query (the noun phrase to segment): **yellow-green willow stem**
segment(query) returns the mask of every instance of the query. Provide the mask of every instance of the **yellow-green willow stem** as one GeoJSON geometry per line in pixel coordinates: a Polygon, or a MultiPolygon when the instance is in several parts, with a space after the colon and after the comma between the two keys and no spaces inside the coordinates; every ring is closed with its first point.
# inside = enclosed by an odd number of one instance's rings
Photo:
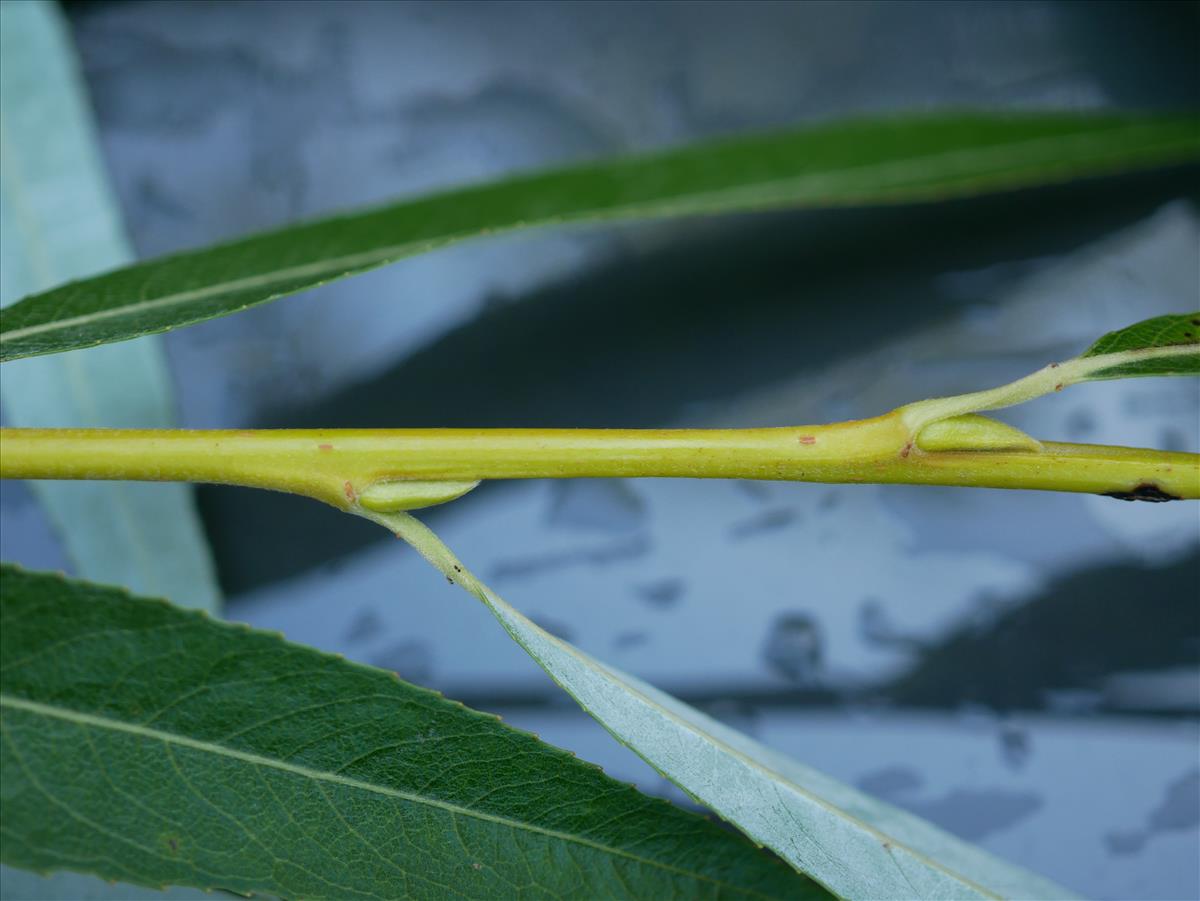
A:
{"type": "Polygon", "coordinates": [[[901,410],[873,419],[818,426],[737,430],[613,430],[491,429],[217,431],[0,429],[0,477],[33,479],[101,479],[209,482],[280,490],[313,497],[344,510],[357,510],[365,492],[378,508],[403,509],[448,500],[469,490],[478,480],[591,477],[696,477],[856,483],[897,483],[1032,489],[1193,499],[1200,497],[1200,455],[1105,446],[1038,442],[1009,427],[977,416],[933,424],[915,442],[901,410]],[[406,503],[404,481],[412,481],[415,500],[406,503]]]}

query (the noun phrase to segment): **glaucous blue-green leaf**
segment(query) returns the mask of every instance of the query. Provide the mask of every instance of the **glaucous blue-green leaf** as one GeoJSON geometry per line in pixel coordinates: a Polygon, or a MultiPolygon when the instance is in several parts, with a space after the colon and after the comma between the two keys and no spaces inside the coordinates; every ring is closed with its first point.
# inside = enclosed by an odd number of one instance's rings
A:
{"type": "Polygon", "coordinates": [[[160,332],[230,313],[464,239],[520,228],[592,220],[708,214],[781,208],[904,202],[971,195],[1200,159],[1200,119],[1193,116],[1158,117],[1061,113],[955,113],[853,120],[533,174],[442,193],[257,235],[219,246],[150,261],[30,296],[0,314],[0,360],[58,352],[160,332]]]}
{"type": "Polygon", "coordinates": [[[396,532],[450,579],[480,598],[517,642],[608,731],[686,792],[840,897],[872,899],[1049,899],[1074,897],[1067,890],[962,841],[935,826],[772,751],[639,680],[605,665],[535,625],[479,581],[428,528],[406,513],[383,514],[368,512],[366,516],[396,532]]]}
{"type": "MultiPolygon", "coordinates": [[[[73,277],[89,275],[131,260],[116,201],[111,194],[70,40],[70,30],[56,3],[0,3],[0,126],[4,146],[0,158],[0,306],[73,277]]],[[[189,486],[159,487],[130,483],[34,481],[29,484],[52,521],[78,576],[126,585],[141,592],[171,596],[179,604],[215,610],[220,596],[189,486]]],[[[26,360],[7,368],[0,382],[0,396],[7,425],[23,427],[93,427],[170,428],[176,424],[172,384],[161,341],[154,340],[94,349],[73,356],[26,360]]]]}
{"type": "Polygon", "coordinates": [[[801,899],[827,897],[820,888],[735,833],[604,776],[599,769],[485,715],[378,671],[160,601],[134,598],[119,590],[5,566],[0,569],[0,777],[0,855],[7,864],[40,871],[70,869],[143,885],[176,884],[305,899],[466,898],[801,899]]]}

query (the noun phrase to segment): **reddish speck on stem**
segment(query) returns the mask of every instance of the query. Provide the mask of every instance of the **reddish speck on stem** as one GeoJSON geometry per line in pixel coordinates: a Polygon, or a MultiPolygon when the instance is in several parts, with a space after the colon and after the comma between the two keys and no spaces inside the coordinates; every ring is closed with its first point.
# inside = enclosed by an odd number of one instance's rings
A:
{"type": "Polygon", "coordinates": [[[1059,363],[1055,362],[1050,364],[1049,363],[1049,368],[1053,369],[1058,368],[1059,364],[1059,363]]]}
{"type": "Polygon", "coordinates": [[[350,481],[346,480],[344,483],[344,492],[347,499],[352,502],[356,500],[356,493],[350,481]]]}
{"type": "Polygon", "coordinates": [[[803,445],[812,445],[816,443],[816,437],[809,435],[799,436],[799,443],[803,445]]]}
{"type": "Polygon", "coordinates": [[[1058,383],[1055,387],[1055,391],[1062,391],[1064,386],[1063,383],[1058,383]]]}
{"type": "Polygon", "coordinates": [[[323,452],[330,452],[334,449],[332,444],[319,444],[318,449],[323,452]]]}
{"type": "Polygon", "coordinates": [[[903,458],[907,458],[911,451],[913,446],[913,442],[909,441],[900,452],[900,456],[903,458]]]}

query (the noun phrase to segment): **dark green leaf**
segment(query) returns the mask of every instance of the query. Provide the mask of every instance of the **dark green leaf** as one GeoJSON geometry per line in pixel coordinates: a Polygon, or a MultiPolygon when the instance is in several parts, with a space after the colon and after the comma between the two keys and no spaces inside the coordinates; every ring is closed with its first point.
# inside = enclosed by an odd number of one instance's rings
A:
{"type": "Polygon", "coordinates": [[[0,313],[0,360],[63,351],[160,332],[223,315],[463,239],[510,229],[574,221],[715,213],[789,207],[903,202],[970,195],[1193,160],[1200,156],[1200,120],[1194,117],[1145,117],[1028,113],[1020,114],[963,114],[859,120],[541,173],[449,192],[247,238],[233,243],[144,263],[29,297],[0,313]]]}
{"type": "Polygon", "coordinates": [[[1166,315],[1150,319],[1104,335],[1082,355],[1082,359],[1108,357],[1115,361],[1113,365],[1089,371],[1086,378],[1092,380],[1145,376],[1200,375],[1200,311],[1188,314],[1166,315]]]}
{"type": "Polygon", "coordinates": [[[37,870],[71,869],[140,884],[179,884],[302,898],[788,898],[824,897],[816,886],[735,834],[605,777],[598,769],[484,715],[374,670],[161,602],[132,598],[123,591],[0,567],[2,756],[2,858],[5,863],[37,870]]]}

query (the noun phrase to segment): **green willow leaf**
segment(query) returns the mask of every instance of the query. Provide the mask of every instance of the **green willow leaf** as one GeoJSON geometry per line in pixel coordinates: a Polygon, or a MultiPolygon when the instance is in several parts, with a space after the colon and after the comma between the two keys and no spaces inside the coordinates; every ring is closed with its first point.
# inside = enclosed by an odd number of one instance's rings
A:
{"type": "MultiPolygon", "coordinates": [[[[1023,378],[995,388],[949,397],[919,401],[901,408],[903,420],[925,449],[929,439],[924,431],[932,425],[979,412],[999,409],[1023,403],[1083,382],[1145,376],[1200,376],[1200,312],[1155,317],[1104,335],[1081,355],[1063,362],[1050,364],[1023,378]]],[[[951,429],[933,441],[962,439],[962,429],[951,429]]],[[[987,445],[980,431],[972,447],[980,448],[987,445]]],[[[996,424],[991,423],[992,436],[997,437],[996,424]]]]}
{"type": "Polygon", "coordinates": [[[0,360],[58,352],[160,332],[220,316],[461,240],[512,229],[577,221],[708,214],[776,208],[907,202],[972,195],[1200,159],[1200,118],[1183,116],[1161,117],[1035,113],[979,113],[863,119],[539,173],[447,192],[245,238],[225,245],[150,261],[29,297],[0,313],[0,360]]]}
{"type": "Polygon", "coordinates": [[[608,731],[682,789],[840,897],[875,899],[1050,899],[1075,897],[1066,889],[994,857],[919,818],[877,800],[767,748],[643,682],[603,664],[535,625],[473,576],[433,532],[407,513],[364,513],[411,544],[442,573],[481,599],[512,637],[566,691],[608,731]]]}
{"type": "Polygon", "coordinates": [[[70,869],[144,885],[178,884],[308,899],[457,898],[615,898],[798,899],[826,897],[821,889],[734,833],[610,779],[597,768],[485,715],[375,670],[162,602],[131,597],[122,591],[5,566],[0,569],[0,735],[2,861],[40,871],[70,869]]]}
{"type": "Polygon", "coordinates": [[[1200,311],[1187,314],[1178,314],[1156,317],[1107,334],[1094,343],[1080,358],[1086,359],[1095,358],[1092,362],[1103,363],[1105,358],[1113,360],[1115,364],[1088,372],[1087,380],[1094,380],[1149,376],[1200,375],[1200,311]]]}

